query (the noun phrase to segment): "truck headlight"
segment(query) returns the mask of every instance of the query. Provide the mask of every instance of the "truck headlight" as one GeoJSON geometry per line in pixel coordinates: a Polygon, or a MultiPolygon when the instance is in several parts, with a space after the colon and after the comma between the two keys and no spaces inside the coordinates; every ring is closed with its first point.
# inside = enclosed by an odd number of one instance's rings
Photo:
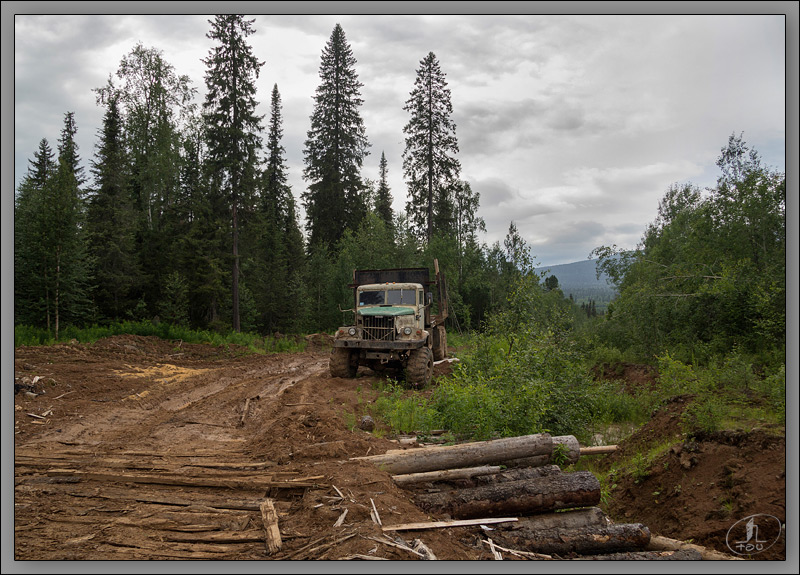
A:
{"type": "Polygon", "coordinates": [[[408,336],[409,335],[412,333],[412,328],[410,327],[405,327],[403,330],[404,335],[408,336]]]}
{"type": "Polygon", "coordinates": [[[350,328],[349,328],[348,332],[350,336],[355,336],[357,332],[356,328],[352,327],[350,328]]]}

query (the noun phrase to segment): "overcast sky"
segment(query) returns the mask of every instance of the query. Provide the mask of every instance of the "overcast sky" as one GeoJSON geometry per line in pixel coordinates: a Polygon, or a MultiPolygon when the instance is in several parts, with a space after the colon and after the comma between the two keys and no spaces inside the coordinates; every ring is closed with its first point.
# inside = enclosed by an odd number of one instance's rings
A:
{"type": "MultiPolygon", "coordinates": [[[[376,180],[381,152],[386,155],[395,210],[403,212],[407,194],[402,172],[403,128],[410,118],[404,109],[421,61],[430,52],[434,52],[450,88],[463,177],[480,196],[479,215],[486,221],[485,243],[502,242],[513,220],[541,266],[584,260],[600,244],[635,248],[647,224],[655,218],[659,201],[671,184],[690,182],[701,187],[714,185],[718,172],[715,162],[731,133],[739,134],[760,153],[767,165],[785,172],[786,136],[786,18],[782,15],[713,15],[706,8],[703,15],[374,15],[251,15],[256,33],[248,38],[256,57],[265,62],[257,83],[258,112],[269,118],[270,91],[276,83],[283,103],[284,138],[290,181],[296,198],[303,192],[303,145],[309,128],[322,50],[339,22],[354,53],[364,103],[361,110],[371,148],[361,175],[376,180]]],[[[14,182],[24,175],[42,137],[56,149],[66,112],[74,112],[80,155],[85,165],[93,158],[103,114],[91,89],[102,86],[137,43],[157,49],[178,74],[189,76],[202,104],[205,91],[205,59],[213,43],[206,37],[213,15],[34,15],[23,1],[14,20],[14,182]]],[[[208,4],[181,3],[179,9],[208,4]]],[[[223,4],[234,11],[236,2],[223,4]]],[[[263,9],[273,3],[255,3],[263,9]]]]}

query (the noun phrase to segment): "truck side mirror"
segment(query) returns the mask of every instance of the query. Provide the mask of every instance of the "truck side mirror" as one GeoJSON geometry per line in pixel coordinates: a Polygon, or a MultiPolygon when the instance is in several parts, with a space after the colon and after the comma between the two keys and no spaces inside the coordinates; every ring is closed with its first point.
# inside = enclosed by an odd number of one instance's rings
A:
{"type": "Polygon", "coordinates": [[[426,297],[426,305],[430,306],[433,302],[433,293],[431,292],[427,292],[426,297]]]}

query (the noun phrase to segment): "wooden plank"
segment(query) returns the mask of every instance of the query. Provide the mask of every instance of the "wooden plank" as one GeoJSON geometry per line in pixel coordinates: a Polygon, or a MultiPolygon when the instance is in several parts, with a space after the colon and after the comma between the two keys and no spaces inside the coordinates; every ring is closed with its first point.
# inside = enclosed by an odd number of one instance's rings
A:
{"type": "Polygon", "coordinates": [[[260,504],[260,509],[265,532],[265,537],[267,552],[268,556],[276,553],[282,546],[282,542],[278,524],[278,519],[272,499],[267,499],[260,504]]]}
{"type": "Polygon", "coordinates": [[[160,536],[163,540],[175,542],[210,543],[249,543],[264,542],[264,536],[263,530],[250,530],[242,532],[218,532],[201,535],[199,534],[173,534],[160,536]]]}
{"type": "Polygon", "coordinates": [[[519,520],[517,517],[508,517],[504,518],[490,518],[444,521],[411,523],[385,526],[381,527],[384,532],[389,531],[415,530],[432,529],[494,524],[500,523],[515,522],[519,520]]]}
{"type": "Polygon", "coordinates": [[[273,488],[302,488],[319,487],[318,483],[306,481],[274,481],[267,475],[261,481],[255,480],[216,479],[192,477],[178,477],[170,476],[102,473],[94,472],[88,472],[72,469],[49,469],[46,475],[59,477],[72,476],[95,481],[136,483],[198,487],[231,488],[254,490],[273,488]]]}
{"type": "Polygon", "coordinates": [[[618,449],[617,445],[609,445],[605,446],[580,447],[580,456],[591,455],[595,455],[613,453],[618,449]]]}

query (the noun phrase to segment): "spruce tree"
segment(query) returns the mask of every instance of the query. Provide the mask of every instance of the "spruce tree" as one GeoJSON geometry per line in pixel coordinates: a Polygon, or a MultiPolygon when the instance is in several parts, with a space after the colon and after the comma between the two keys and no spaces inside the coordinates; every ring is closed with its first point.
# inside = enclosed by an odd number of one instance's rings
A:
{"type": "Polygon", "coordinates": [[[129,171],[123,138],[122,123],[117,98],[111,98],[108,103],[92,167],[95,188],[89,200],[87,223],[89,250],[93,260],[96,285],[95,300],[101,319],[114,320],[125,317],[127,311],[131,310],[137,297],[136,290],[142,281],[135,248],[135,211],[131,196],[129,171]]]}
{"type": "Polygon", "coordinates": [[[355,71],[356,60],[340,25],[336,24],[328,42],[322,52],[319,74],[321,79],[314,98],[315,106],[305,144],[304,159],[306,166],[303,177],[310,184],[302,196],[306,212],[310,246],[323,246],[333,248],[347,229],[356,230],[366,211],[362,194],[364,187],[360,173],[364,159],[368,154],[369,143],[359,109],[363,102],[360,91],[362,86],[355,71]]]}
{"type": "Polygon", "coordinates": [[[84,323],[92,318],[90,295],[91,279],[84,235],[83,209],[79,184],[81,176],[80,160],[75,139],[76,130],[73,113],[67,113],[59,144],[59,154],[56,163],[46,140],[42,140],[28,173],[19,186],[15,206],[15,287],[15,322],[44,327],[57,339],[63,325],[84,323]]]}
{"type": "Polygon", "coordinates": [[[410,222],[420,237],[429,243],[435,233],[448,234],[454,230],[454,195],[461,168],[456,156],[459,151],[452,114],[450,91],[436,56],[431,52],[420,62],[414,88],[403,109],[410,113],[411,118],[404,128],[405,137],[405,150],[403,154],[403,167],[408,189],[409,198],[406,207],[410,222]]]}
{"type": "Polygon", "coordinates": [[[282,104],[278,87],[274,85],[271,97],[271,110],[266,147],[267,153],[266,164],[261,183],[261,193],[256,224],[257,228],[252,234],[256,248],[254,256],[253,287],[261,295],[258,299],[259,326],[266,332],[291,330],[297,297],[296,293],[289,296],[286,290],[294,290],[298,285],[294,273],[302,267],[303,251],[302,235],[297,224],[294,200],[288,181],[288,171],[285,158],[285,150],[281,142],[283,135],[282,104]]]}
{"type": "Polygon", "coordinates": [[[43,221],[43,211],[46,207],[45,186],[56,173],[57,165],[54,152],[46,139],[42,139],[34,155],[34,159],[29,161],[28,171],[23,177],[15,195],[14,226],[14,317],[15,324],[20,324],[49,327],[49,294],[46,283],[42,281],[47,272],[46,263],[48,249],[43,240],[47,229],[43,221]]]}
{"type": "Polygon", "coordinates": [[[388,172],[387,162],[384,154],[382,151],[379,166],[379,179],[376,193],[374,210],[390,231],[394,228],[393,220],[394,216],[392,205],[392,197],[387,178],[388,172]]]}
{"type": "Polygon", "coordinates": [[[256,184],[257,154],[261,147],[261,117],[255,113],[258,103],[255,99],[256,83],[263,62],[258,61],[245,39],[255,32],[252,25],[255,20],[246,20],[242,15],[217,15],[210,23],[212,27],[207,37],[218,42],[204,61],[207,67],[205,78],[207,90],[204,106],[208,154],[207,164],[211,175],[211,181],[230,213],[229,225],[231,234],[232,276],[232,322],[234,331],[240,331],[240,296],[239,291],[240,269],[239,241],[241,216],[252,210],[256,184]]]}

